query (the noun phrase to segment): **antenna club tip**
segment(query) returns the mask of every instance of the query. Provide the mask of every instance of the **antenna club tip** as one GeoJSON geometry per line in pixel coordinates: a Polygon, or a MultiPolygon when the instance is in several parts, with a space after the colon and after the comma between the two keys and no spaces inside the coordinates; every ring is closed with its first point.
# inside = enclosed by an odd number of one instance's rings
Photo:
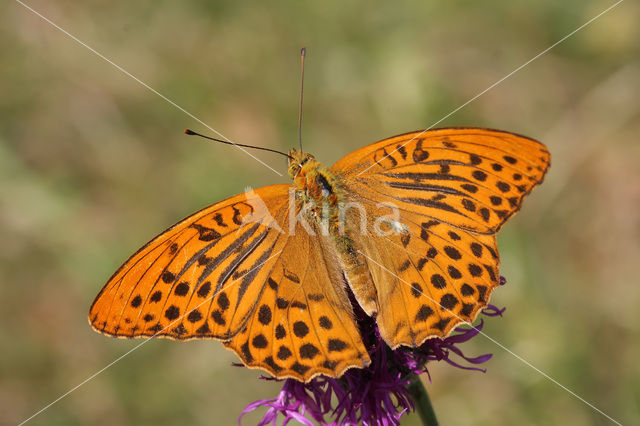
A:
{"type": "Polygon", "coordinates": [[[185,129],[184,132],[185,134],[190,135],[195,135],[195,132],[192,131],[188,129],[185,129]]]}
{"type": "Polygon", "coordinates": [[[306,54],[306,47],[303,46],[301,49],[301,51],[300,51],[302,56],[305,56],[306,54]]]}

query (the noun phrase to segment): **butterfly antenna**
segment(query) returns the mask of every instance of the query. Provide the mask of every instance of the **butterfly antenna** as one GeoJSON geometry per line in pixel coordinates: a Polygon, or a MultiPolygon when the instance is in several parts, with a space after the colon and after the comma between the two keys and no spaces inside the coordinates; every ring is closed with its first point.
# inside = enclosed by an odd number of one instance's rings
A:
{"type": "Polygon", "coordinates": [[[302,109],[303,99],[304,77],[304,62],[306,54],[306,48],[302,46],[301,53],[301,84],[300,88],[299,111],[298,125],[299,143],[299,148],[302,153],[302,109]]]}
{"type": "Polygon", "coordinates": [[[229,145],[231,145],[259,150],[267,151],[277,153],[286,157],[290,159],[294,159],[289,154],[276,150],[268,148],[261,147],[249,145],[236,143],[215,138],[204,135],[185,128],[184,133],[188,135],[195,135],[213,141],[229,145]]]}

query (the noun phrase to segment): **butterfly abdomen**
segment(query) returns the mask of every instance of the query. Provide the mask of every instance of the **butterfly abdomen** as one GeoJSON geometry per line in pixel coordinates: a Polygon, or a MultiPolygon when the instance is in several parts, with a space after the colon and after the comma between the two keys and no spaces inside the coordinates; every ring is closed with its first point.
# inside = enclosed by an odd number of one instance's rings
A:
{"type": "Polygon", "coordinates": [[[367,265],[366,259],[352,237],[352,233],[361,231],[352,225],[360,222],[360,218],[353,215],[360,211],[345,201],[345,193],[340,182],[340,177],[322,165],[314,159],[308,159],[295,174],[294,181],[295,188],[302,193],[301,199],[307,203],[306,209],[313,212],[312,216],[317,220],[319,225],[331,240],[337,252],[346,279],[358,302],[368,315],[373,315],[378,311],[377,300],[377,293],[367,265]]]}

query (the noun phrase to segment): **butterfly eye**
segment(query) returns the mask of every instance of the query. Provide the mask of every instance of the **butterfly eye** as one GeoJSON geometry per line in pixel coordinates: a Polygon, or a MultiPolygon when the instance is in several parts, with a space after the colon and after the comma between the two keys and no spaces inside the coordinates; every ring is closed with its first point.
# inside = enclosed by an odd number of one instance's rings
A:
{"type": "Polygon", "coordinates": [[[301,166],[305,165],[310,160],[314,157],[309,154],[304,154],[304,157],[300,163],[301,166]]]}

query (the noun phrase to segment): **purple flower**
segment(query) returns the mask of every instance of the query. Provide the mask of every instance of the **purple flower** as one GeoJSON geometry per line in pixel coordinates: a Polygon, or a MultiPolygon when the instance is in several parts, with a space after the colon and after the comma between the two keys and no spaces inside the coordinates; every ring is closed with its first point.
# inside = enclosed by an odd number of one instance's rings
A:
{"type": "MultiPolygon", "coordinates": [[[[366,316],[355,303],[357,320],[362,330],[370,330],[363,338],[371,359],[371,364],[363,369],[349,369],[339,379],[319,376],[307,383],[285,378],[283,387],[277,398],[258,400],[248,405],[240,416],[239,423],[244,415],[261,407],[266,407],[267,411],[258,425],[276,425],[279,415],[283,416],[283,426],[294,420],[304,425],[324,424],[335,425],[339,424],[398,425],[402,415],[414,410],[414,402],[408,386],[419,374],[428,373],[427,363],[431,361],[444,361],[453,366],[467,370],[487,371],[475,366],[489,360],[493,355],[487,354],[475,357],[466,357],[458,346],[479,334],[484,326],[483,318],[476,326],[459,326],[449,337],[429,339],[417,348],[401,347],[392,351],[380,336],[374,319],[366,316]],[[451,355],[455,355],[471,365],[463,365],[451,355]]],[[[489,317],[502,316],[505,308],[499,309],[493,305],[489,305],[481,312],[489,317]]],[[[265,380],[278,380],[272,378],[260,377],[265,380]]],[[[501,276],[501,285],[506,281],[501,276]]]]}

